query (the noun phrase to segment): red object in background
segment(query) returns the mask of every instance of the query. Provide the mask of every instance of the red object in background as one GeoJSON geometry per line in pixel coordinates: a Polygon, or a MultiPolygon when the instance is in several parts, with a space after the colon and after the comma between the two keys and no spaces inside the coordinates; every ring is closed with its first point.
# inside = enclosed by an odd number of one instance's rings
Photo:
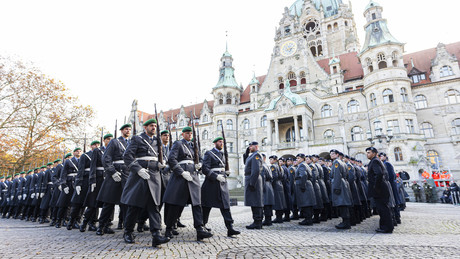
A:
{"type": "MultiPolygon", "coordinates": [[[[432,175],[432,177],[435,181],[434,180],[435,184],[436,187],[440,187],[440,182],[438,181],[440,178],[440,174],[437,172],[433,172],[432,175]]],[[[443,187],[443,185],[441,182],[441,187],[443,187]]]]}
{"type": "Polygon", "coordinates": [[[428,172],[424,171],[422,174],[422,178],[426,179],[430,178],[430,176],[428,172]]]}

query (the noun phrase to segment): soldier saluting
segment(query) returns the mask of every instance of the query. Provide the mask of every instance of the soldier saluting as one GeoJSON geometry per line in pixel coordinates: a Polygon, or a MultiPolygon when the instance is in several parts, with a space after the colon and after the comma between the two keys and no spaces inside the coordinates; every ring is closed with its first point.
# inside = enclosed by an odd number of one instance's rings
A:
{"type": "Polygon", "coordinates": [[[123,159],[130,172],[128,179],[124,187],[120,202],[128,206],[125,218],[125,226],[124,239],[126,243],[134,243],[134,237],[133,233],[135,224],[139,214],[144,208],[147,212],[149,217],[150,229],[152,236],[152,246],[155,247],[158,245],[169,242],[169,238],[160,235],[161,223],[161,216],[159,210],[161,191],[161,182],[160,169],[166,166],[158,162],[158,141],[161,140],[154,136],[158,122],[154,119],[150,119],[143,124],[145,132],[138,136],[134,135],[131,140],[124,154],[123,159]]]}

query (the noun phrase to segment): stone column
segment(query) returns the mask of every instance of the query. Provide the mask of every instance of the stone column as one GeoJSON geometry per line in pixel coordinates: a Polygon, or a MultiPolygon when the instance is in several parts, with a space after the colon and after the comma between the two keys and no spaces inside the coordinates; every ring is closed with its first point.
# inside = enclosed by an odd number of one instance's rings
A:
{"type": "Polygon", "coordinates": [[[294,120],[295,136],[295,141],[296,143],[300,142],[300,135],[298,121],[298,116],[296,115],[294,116],[294,120]]]}
{"type": "Polygon", "coordinates": [[[269,145],[273,145],[272,140],[272,127],[271,120],[268,120],[267,123],[267,138],[269,145]]]}
{"type": "Polygon", "coordinates": [[[275,124],[275,145],[279,145],[279,130],[278,123],[278,119],[276,119],[274,120],[275,124]]]}
{"type": "Polygon", "coordinates": [[[304,113],[302,116],[302,124],[304,136],[305,141],[309,141],[310,139],[308,135],[307,117],[304,113]]]}

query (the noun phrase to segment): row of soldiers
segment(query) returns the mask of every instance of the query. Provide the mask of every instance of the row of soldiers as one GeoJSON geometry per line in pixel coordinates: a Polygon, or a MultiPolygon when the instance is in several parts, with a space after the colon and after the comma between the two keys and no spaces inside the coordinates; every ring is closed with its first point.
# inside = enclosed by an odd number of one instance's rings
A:
{"type": "Polygon", "coordinates": [[[264,226],[269,226],[273,223],[278,223],[305,218],[298,224],[310,226],[340,215],[343,219],[341,223],[335,226],[338,229],[349,229],[377,212],[381,217],[380,225],[376,231],[382,233],[392,233],[394,226],[401,223],[399,210],[401,202],[399,198],[402,193],[391,183],[396,183],[394,171],[390,163],[385,161],[386,154],[377,155],[377,151],[374,147],[367,149],[368,157],[371,161],[367,171],[361,161],[335,150],[331,150],[330,155],[333,161],[327,161],[316,155],[297,154],[296,159],[279,159],[275,154],[269,157],[269,164],[266,163],[266,156],[258,152],[258,142],[252,142],[249,147],[245,167],[245,204],[252,207],[254,222],[246,228],[251,229],[260,229],[264,226]],[[272,220],[274,210],[276,218],[272,220]]]}
{"type": "Polygon", "coordinates": [[[130,124],[125,124],[120,128],[121,136],[115,139],[111,133],[103,136],[103,146],[98,140],[91,142],[91,151],[83,153],[81,149],[77,148],[65,156],[63,163],[59,159],[22,177],[24,173],[14,176],[13,180],[9,177],[1,185],[1,206],[3,217],[21,218],[35,222],[38,218],[40,223],[47,223],[50,215],[52,226],[59,228],[65,223],[68,230],[76,228],[85,233],[89,225],[89,230],[95,230],[98,235],[110,234],[115,232],[110,228],[116,204],[120,207],[118,228],[124,228],[123,240],[127,243],[135,243],[134,228],[138,223],[138,231],[142,231],[145,221],[149,218],[149,228],[152,235],[152,247],[168,242],[178,233],[177,228],[182,211],[187,204],[191,204],[194,224],[199,241],[213,236],[210,229],[205,227],[212,207],[217,207],[221,210],[227,230],[227,236],[234,236],[240,234],[233,226],[227,182],[229,172],[225,170],[226,159],[223,153],[223,138],[219,137],[214,140],[214,147],[201,158],[192,141],[192,127],[185,127],[182,131],[182,139],[176,141],[171,145],[169,130],[158,131],[156,119],[150,119],[143,124],[144,132],[130,137],[132,128],[130,124]],[[160,232],[162,223],[160,212],[164,208],[164,222],[167,228],[163,236],[160,232]],[[200,186],[199,173],[205,174],[204,184],[200,186]]]}

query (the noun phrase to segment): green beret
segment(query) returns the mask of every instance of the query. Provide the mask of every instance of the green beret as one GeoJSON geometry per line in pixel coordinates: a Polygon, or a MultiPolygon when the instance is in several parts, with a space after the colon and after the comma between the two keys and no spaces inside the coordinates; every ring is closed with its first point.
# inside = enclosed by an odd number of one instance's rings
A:
{"type": "Polygon", "coordinates": [[[46,168],[46,165],[44,165],[39,168],[41,169],[46,168]]]}
{"type": "Polygon", "coordinates": [[[223,137],[218,137],[214,139],[213,142],[214,143],[216,143],[218,141],[223,140],[223,137]]]}
{"type": "Polygon", "coordinates": [[[74,149],[73,152],[75,152],[79,150],[83,150],[82,149],[78,147],[74,149]]]}
{"type": "Polygon", "coordinates": [[[54,165],[52,164],[54,163],[51,162],[47,163],[47,166],[54,165]]]}
{"type": "Polygon", "coordinates": [[[146,121],[143,125],[143,126],[147,126],[153,123],[157,123],[156,119],[150,119],[146,121]]]}
{"type": "Polygon", "coordinates": [[[100,144],[100,141],[96,140],[92,141],[90,145],[100,144]]]}
{"type": "Polygon", "coordinates": [[[20,174],[27,174],[25,173],[27,172],[24,171],[20,172],[20,174]]]}
{"type": "Polygon", "coordinates": [[[7,179],[12,177],[13,176],[9,175],[5,178],[7,179]]]}
{"type": "Polygon", "coordinates": [[[65,158],[71,157],[72,155],[73,154],[69,153],[65,155],[65,158]]]}
{"type": "Polygon", "coordinates": [[[35,168],[33,169],[35,170],[39,170],[41,168],[37,167],[35,168]]]}
{"type": "Polygon", "coordinates": [[[113,138],[113,134],[109,134],[111,133],[104,135],[103,138],[104,140],[108,138],[113,138]]]}
{"type": "Polygon", "coordinates": [[[169,134],[169,131],[168,130],[164,130],[160,132],[160,135],[167,134],[169,134]]]}
{"type": "Polygon", "coordinates": [[[28,173],[30,173],[34,171],[32,170],[28,170],[27,174],[28,173]]]}
{"type": "Polygon", "coordinates": [[[130,124],[125,124],[121,126],[119,130],[123,130],[123,129],[128,127],[131,128],[132,128],[132,125],[130,124]]]}
{"type": "Polygon", "coordinates": [[[191,132],[192,130],[192,128],[188,126],[186,128],[185,126],[182,130],[183,134],[185,132],[191,132]]]}
{"type": "Polygon", "coordinates": [[[20,173],[15,173],[14,176],[16,176],[20,175],[20,173]]]}
{"type": "Polygon", "coordinates": [[[57,160],[53,161],[53,163],[61,162],[63,160],[59,159],[55,159],[57,160]]]}
{"type": "Polygon", "coordinates": [[[6,178],[4,176],[0,176],[0,179],[6,178]]]}

